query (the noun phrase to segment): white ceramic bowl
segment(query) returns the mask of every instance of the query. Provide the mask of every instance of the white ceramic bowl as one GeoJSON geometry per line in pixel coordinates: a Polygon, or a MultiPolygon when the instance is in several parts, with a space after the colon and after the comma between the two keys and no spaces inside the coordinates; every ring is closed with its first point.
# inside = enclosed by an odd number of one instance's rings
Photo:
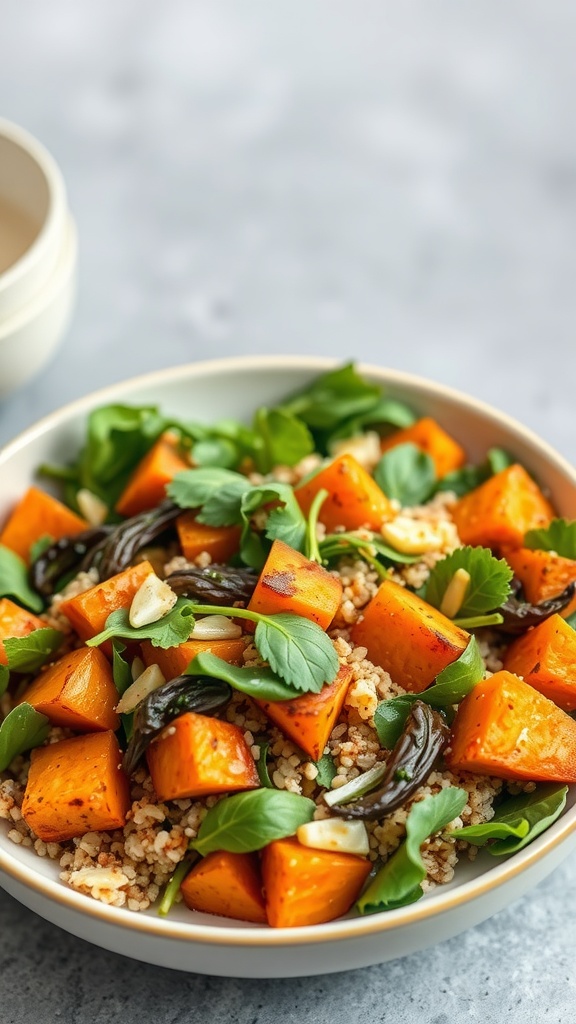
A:
{"type": "Polygon", "coordinates": [[[25,130],[0,118],[0,398],[26,382],[45,365],[63,336],[69,321],[75,293],[77,252],[76,230],[68,209],[65,185],[56,163],[44,147],[25,130]]]}
{"type": "MultiPolygon", "coordinates": [[[[22,903],[73,934],[115,952],[158,965],[206,974],[245,977],[289,977],[334,972],[381,962],[413,952],[454,935],[494,914],[543,879],[576,845],[576,790],[573,786],[565,813],[549,830],[516,855],[499,861],[482,852],[473,863],[459,863],[454,881],[406,908],[362,918],[352,917],[315,927],[275,930],[191,912],[179,906],[164,921],[152,910],[142,915],[100,904],[65,887],[58,879],[57,866],[8,841],[5,822],[0,829],[0,884],[22,903]]],[[[64,461],[77,451],[88,411],[106,402],[158,403],[168,412],[209,422],[219,414],[247,419],[258,404],[272,404],[333,364],[317,358],[283,357],[232,359],[160,371],[101,391],[69,405],[29,429],[0,452],[0,521],[33,477],[35,467],[43,461],[64,461]]],[[[576,497],[576,473],[560,456],[516,422],[476,401],[442,386],[393,371],[363,366],[361,370],[386,387],[388,394],[411,404],[417,412],[438,418],[445,428],[465,444],[472,462],[481,460],[490,445],[508,449],[549,487],[559,513],[573,517],[576,497]]]]}

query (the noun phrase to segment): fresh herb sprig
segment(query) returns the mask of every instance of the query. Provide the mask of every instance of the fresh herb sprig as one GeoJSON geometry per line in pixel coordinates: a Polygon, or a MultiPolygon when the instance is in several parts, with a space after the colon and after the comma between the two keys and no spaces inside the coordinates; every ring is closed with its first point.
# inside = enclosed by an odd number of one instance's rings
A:
{"type": "Polygon", "coordinates": [[[0,598],[5,597],[13,598],[19,603],[32,611],[37,613],[43,611],[44,603],[40,595],[29,584],[27,566],[22,558],[6,546],[0,544],[0,598]]]}
{"type": "Polygon", "coordinates": [[[435,465],[432,457],[411,442],[395,446],[383,454],[374,471],[374,479],[388,498],[397,500],[403,508],[420,505],[425,502],[432,496],[437,480],[435,465]]]}
{"type": "Polygon", "coordinates": [[[42,744],[47,737],[50,729],[50,723],[48,718],[34,709],[30,704],[23,702],[12,709],[0,725],[0,772],[6,770],[15,757],[42,744]]]}
{"type": "Polygon", "coordinates": [[[524,536],[524,546],[533,550],[552,551],[559,556],[576,561],[576,520],[569,520],[562,518],[556,518],[551,521],[547,527],[529,530],[524,536]]]}

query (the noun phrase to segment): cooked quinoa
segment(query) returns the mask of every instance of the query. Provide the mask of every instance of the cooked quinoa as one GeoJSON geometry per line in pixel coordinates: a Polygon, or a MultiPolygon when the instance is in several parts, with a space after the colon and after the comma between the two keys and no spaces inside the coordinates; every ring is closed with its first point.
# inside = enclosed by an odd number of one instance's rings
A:
{"type": "MultiPolygon", "coordinates": [[[[220,797],[159,802],[146,769],[140,766],[131,780],[131,807],[125,827],[112,832],[91,832],[64,843],[47,843],[36,837],[22,817],[21,808],[30,763],[20,755],[0,778],[0,817],[9,823],[8,837],[16,844],[33,848],[38,855],[58,862],[61,882],[106,904],[138,911],[151,907],[186,852],[189,841],[195,838],[206,812],[220,797]]],[[[335,571],[343,585],[342,602],[329,632],[341,664],[351,666],[352,678],[341,714],[324,752],[331,755],[337,772],[330,786],[336,790],[390,754],[381,748],[373,721],[378,702],[407,692],[388,673],[368,660],[366,648],[352,644],[349,631],[378,589],[378,576],[363,559],[343,558],[335,571]]],[[[317,782],[318,768],[271,723],[250,699],[236,692],[225,710],[226,719],[240,727],[256,762],[264,736],[269,744],[269,774],[274,787],[314,799],[317,805],[315,819],[331,817],[317,782]]],[[[437,769],[406,803],[381,822],[367,822],[371,860],[384,863],[404,839],[406,818],[413,803],[450,786],[459,786],[468,793],[468,802],[451,827],[487,822],[494,815],[493,802],[504,786],[500,779],[437,769]]],[[[450,512],[455,497],[448,492],[438,495],[425,506],[402,510],[403,516],[426,523],[442,537],[441,546],[414,564],[395,568],[391,576],[401,583],[420,588],[436,561],[461,545],[450,512]]],[[[439,834],[425,841],[422,851],[427,873],[423,890],[451,881],[459,856],[474,857],[478,848],[439,834]]],[[[79,574],[54,601],[44,616],[46,623],[70,633],[70,626],[59,610],[62,601],[92,587],[97,580],[94,571],[79,574]]],[[[498,641],[487,629],[481,635],[481,651],[488,671],[501,669],[498,641]]],[[[294,484],[319,463],[314,455],[292,470],[282,466],[274,472],[274,478],[294,484]]],[[[187,561],[179,555],[169,558],[164,568],[167,573],[186,567],[187,561]]],[[[256,648],[248,645],[243,655],[246,666],[260,661],[256,648]]],[[[55,727],[46,742],[54,742],[72,733],[55,727]]],[[[5,694],[0,705],[3,717],[11,709],[11,698],[5,694]]],[[[202,568],[210,564],[210,555],[205,551],[194,562],[202,568]]],[[[253,473],[255,484],[262,479],[253,473]]]]}

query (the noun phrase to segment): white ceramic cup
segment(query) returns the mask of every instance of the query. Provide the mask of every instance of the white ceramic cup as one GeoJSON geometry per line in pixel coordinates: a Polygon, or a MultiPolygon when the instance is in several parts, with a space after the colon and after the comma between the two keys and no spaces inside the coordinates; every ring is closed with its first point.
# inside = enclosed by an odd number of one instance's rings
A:
{"type": "Polygon", "coordinates": [[[60,170],[51,155],[29,132],[0,118],[0,398],[20,386],[40,370],[50,357],[61,339],[68,324],[75,293],[77,251],[76,230],[68,208],[65,185],[60,170]]]}

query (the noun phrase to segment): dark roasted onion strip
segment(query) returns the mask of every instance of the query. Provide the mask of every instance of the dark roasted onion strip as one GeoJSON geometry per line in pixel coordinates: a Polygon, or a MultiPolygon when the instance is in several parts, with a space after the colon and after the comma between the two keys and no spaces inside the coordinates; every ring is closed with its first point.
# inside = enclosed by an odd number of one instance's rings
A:
{"type": "Polygon", "coordinates": [[[30,566],[30,581],[35,590],[48,599],[53,595],[63,577],[68,574],[79,570],[86,561],[90,562],[96,549],[107,539],[112,528],[108,526],[101,526],[88,529],[73,536],[66,536],[58,540],[45,549],[41,555],[30,566]]]}
{"type": "Polygon", "coordinates": [[[380,819],[402,806],[418,787],[425,782],[448,739],[449,730],[442,714],[418,699],[412,706],[403,732],[396,744],[388,761],[386,773],[378,790],[352,803],[331,807],[334,813],[347,820],[357,819],[368,820],[380,819]]]}
{"type": "Polygon", "coordinates": [[[496,627],[502,632],[511,635],[517,635],[542,622],[553,614],[562,612],[568,605],[572,599],[576,590],[576,583],[570,583],[563,592],[556,597],[534,605],[521,599],[522,590],[518,580],[514,580],[513,585],[513,590],[507,601],[498,609],[504,621],[496,627]]]}
{"type": "Polygon", "coordinates": [[[183,570],[178,570],[167,577],[166,581],[177,595],[201,602],[229,606],[239,601],[245,603],[249,601],[258,581],[258,576],[252,569],[232,567],[227,565],[213,564],[206,568],[191,567],[183,570]]]}
{"type": "Polygon", "coordinates": [[[116,575],[132,563],[137,553],[166,531],[183,511],[169,500],[163,502],[155,508],[132,517],[114,527],[102,546],[96,552],[92,561],[85,568],[95,566],[98,570],[101,582],[116,575]]]}

